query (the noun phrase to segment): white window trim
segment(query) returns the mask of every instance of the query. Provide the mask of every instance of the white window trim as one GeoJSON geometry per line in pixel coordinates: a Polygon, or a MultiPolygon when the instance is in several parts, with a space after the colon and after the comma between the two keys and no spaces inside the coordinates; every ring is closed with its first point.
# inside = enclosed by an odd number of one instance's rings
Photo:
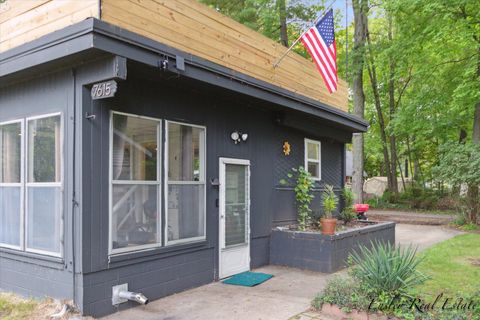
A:
{"type": "Polygon", "coordinates": [[[206,168],[207,132],[207,127],[188,123],[166,120],[165,123],[165,129],[164,152],[165,156],[164,163],[164,209],[165,215],[164,236],[165,246],[169,246],[178,244],[198,242],[206,240],[206,228],[207,224],[206,217],[207,219],[206,210],[206,168]],[[204,225],[203,236],[181,239],[168,241],[168,184],[176,185],[203,185],[204,187],[204,225]],[[169,181],[168,178],[169,161],[168,146],[169,139],[168,141],[169,123],[204,129],[203,146],[203,153],[200,147],[200,168],[204,168],[200,172],[200,177],[199,181],[169,181]]]}
{"type": "Polygon", "coordinates": [[[321,142],[316,140],[305,138],[304,145],[304,167],[307,172],[308,170],[308,163],[310,162],[319,164],[318,165],[318,169],[319,167],[318,173],[318,177],[316,177],[312,176],[312,179],[316,181],[321,181],[322,174],[321,159],[321,142]],[[309,159],[308,156],[308,144],[314,144],[318,145],[318,160],[316,159],[309,159]]]}
{"type": "Polygon", "coordinates": [[[0,186],[8,187],[9,186],[21,187],[20,221],[20,246],[16,246],[0,243],[0,247],[3,247],[24,252],[29,252],[49,256],[63,258],[64,254],[64,187],[64,121],[62,112],[54,112],[56,113],[43,114],[9,121],[1,122],[0,125],[5,125],[15,123],[21,123],[21,183],[0,183],[0,186]],[[28,164],[26,158],[27,157],[28,121],[52,117],[60,116],[60,182],[46,183],[38,183],[28,182],[26,176],[27,168],[28,164]],[[60,187],[61,196],[60,211],[60,248],[59,252],[55,252],[37,249],[29,248],[27,246],[28,226],[26,217],[28,210],[28,206],[27,202],[28,196],[28,187],[60,187]]]}
{"type": "Polygon", "coordinates": [[[16,250],[24,251],[25,238],[25,230],[24,226],[25,214],[25,195],[24,174],[25,144],[25,119],[21,118],[23,119],[19,119],[2,122],[1,121],[0,126],[18,123],[20,123],[21,136],[20,157],[20,182],[16,183],[0,183],[0,187],[20,187],[20,217],[19,226],[20,230],[19,235],[19,246],[17,246],[0,242],[0,247],[3,247],[16,250]]]}
{"type": "Polygon", "coordinates": [[[162,153],[161,149],[162,143],[162,119],[115,111],[110,111],[109,138],[109,197],[108,201],[109,205],[108,242],[109,240],[108,251],[109,256],[125,254],[134,252],[151,250],[157,248],[162,247],[162,231],[161,196],[162,192],[161,171],[162,153]],[[155,185],[158,187],[157,194],[157,206],[160,213],[157,220],[157,228],[158,232],[155,244],[147,244],[130,247],[113,249],[112,242],[112,215],[113,201],[112,197],[113,193],[113,184],[126,185],[155,185]],[[157,122],[157,178],[155,181],[149,180],[113,180],[113,165],[112,161],[113,157],[113,117],[115,114],[149,120],[157,122]]]}
{"type": "Polygon", "coordinates": [[[26,176],[27,170],[27,160],[28,154],[24,150],[24,162],[22,167],[24,167],[24,207],[25,209],[23,214],[24,218],[23,224],[24,228],[23,246],[25,251],[28,252],[56,257],[63,258],[64,252],[64,183],[64,120],[61,112],[55,112],[57,113],[44,114],[25,118],[24,128],[25,132],[23,139],[24,149],[28,150],[28,125],[29,121],[52,117],[56,116],[60,116],[60,182],[42,183],[29,182],[26,176]],[[26,219],[28,208],[28,187],[60,187],[61,200],[60,207],[60,252],[53,252],[44,250],[29,248],[27,246],[27,241],[28,233],[25,231],[28,230],[28,219],[26,219]]]}

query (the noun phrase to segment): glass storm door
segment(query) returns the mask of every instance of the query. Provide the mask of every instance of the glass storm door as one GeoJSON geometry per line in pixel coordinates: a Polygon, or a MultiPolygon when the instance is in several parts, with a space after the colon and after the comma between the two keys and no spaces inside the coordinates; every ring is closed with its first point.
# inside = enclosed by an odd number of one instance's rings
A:
{"type": "Polygon", "coordinates": [[[235,274],[250,270],[250,188],[249,184],[250,176],[250,164],[248,160],[220,158],[220,174],[219,222],[220,226],[219,235],[220,242],[219,265],[219,279],[225,278],[235,274]]]}

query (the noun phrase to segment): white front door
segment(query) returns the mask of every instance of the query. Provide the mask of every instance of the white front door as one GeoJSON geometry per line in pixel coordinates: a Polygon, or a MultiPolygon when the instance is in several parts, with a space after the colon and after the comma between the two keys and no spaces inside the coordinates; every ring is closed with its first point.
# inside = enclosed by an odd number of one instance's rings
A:
{"type": "Polygon", "coordinates": [[[249,160],[245,160],[224,158],[220,158],[220,169],[219,222],[219,279],[225,278],[235,274],[250,270],[250,164],[249,160]]]}

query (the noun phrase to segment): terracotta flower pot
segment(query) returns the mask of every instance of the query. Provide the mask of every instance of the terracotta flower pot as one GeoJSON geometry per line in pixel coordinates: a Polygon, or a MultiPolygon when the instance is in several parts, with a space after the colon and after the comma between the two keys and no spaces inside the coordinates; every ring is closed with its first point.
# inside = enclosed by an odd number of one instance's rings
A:
{"type": "Polygon", "coordinates": [[[337,219],[336,218],[326,219],[328,218],[323,218],[320,220],[321,224],[321,229],[323,234],[327,235],[331,235],[335,234],[335,229],[337,221],[337,219]]]}

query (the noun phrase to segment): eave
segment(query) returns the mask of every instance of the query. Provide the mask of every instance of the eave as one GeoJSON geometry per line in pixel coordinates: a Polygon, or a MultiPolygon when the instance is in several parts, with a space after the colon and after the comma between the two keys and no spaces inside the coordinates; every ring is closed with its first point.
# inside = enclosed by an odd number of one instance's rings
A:
{"type": "Polygon", "coordinates": [[[71,65],[83,61],[89,57],[105,54],[116,55],[157,68],[160,61],[168,58],[169,63],[168,71],[220,87],[247,95],[272,103],[279,105],[287,109],[299,111],[330,122],[334,125],[350,132],[365,132],[369,124],[364,120],[336,108],[233,70],[168,46],[105,22],[94,18],[89,18],[79,23],[72,25],[0,54],[0,86],[5,86],[14,81],[18,81],[31,77],[33,73],[37,74],[55,67],[71,65]],[[185,71],[180,71],[175,68],[177,56],[185,58],[185,71]]]}

